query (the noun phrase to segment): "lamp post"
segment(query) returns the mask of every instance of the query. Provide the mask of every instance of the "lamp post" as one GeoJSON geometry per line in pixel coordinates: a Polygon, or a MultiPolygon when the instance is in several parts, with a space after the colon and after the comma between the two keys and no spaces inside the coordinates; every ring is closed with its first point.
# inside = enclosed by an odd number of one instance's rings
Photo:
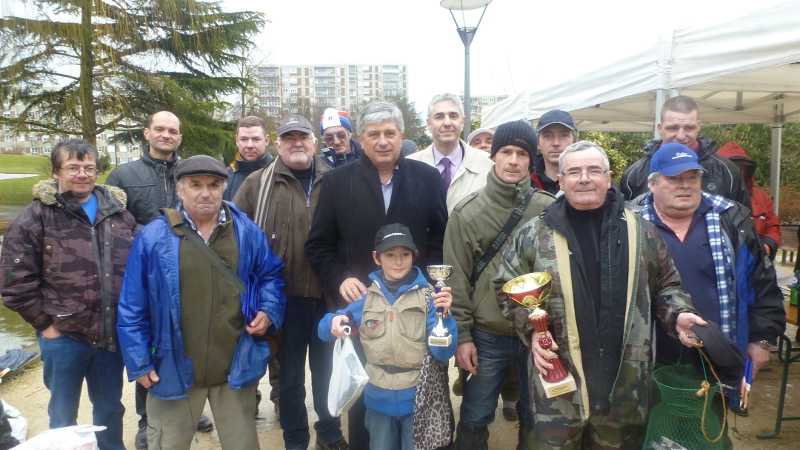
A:
{"type": "Polygon", "coordinates": [[[468,136],[471,132],[470,87],[470,45],[477,31],[486,9],[492,0],[440,0],[440,6],[450,11],[457,28],[458,33],[465,47],[465,70],[464,109],[466,118],[464,130],[464,137],[468,136]],[[479,9],[483,7],[483,10],[477,24],[473,27],[467,26],[464,11],[479,9]],[[452,11],[461,11],[463,26],[460,26],[452,11]]]}

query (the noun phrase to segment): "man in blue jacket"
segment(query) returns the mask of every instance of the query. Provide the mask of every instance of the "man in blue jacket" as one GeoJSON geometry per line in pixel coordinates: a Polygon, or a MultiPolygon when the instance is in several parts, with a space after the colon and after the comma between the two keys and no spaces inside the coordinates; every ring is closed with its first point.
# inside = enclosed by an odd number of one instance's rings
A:
{"type": "Polygon", "coordinates": [[[263,231],[233,205],[221,200],[227,174],[222,163],[208,156],[194,156],[181,162],[175,170],[181,202],[176,209],[166,209],[136,237],[130,254],[120,297],[118,331],[129,378],[148,388],[148,449],[189,449],[194,431],[205,403],[209,401],[223,449],[255,449],[259,446],[254,421],[256,383],[264,375],[269,357],[269,345],[260,337],[279,328],[283,320],[285,303],[281,273],[284,265],[271,251],[263,231]],[[214,264],[209,249],[246,285],[246,297],[234,281],[214,264]],[[257,312],[246,314],[247,299],[254,300],[257,312]],[[193,241],[189,233],[195,233],[199,239],[193,241]]]}

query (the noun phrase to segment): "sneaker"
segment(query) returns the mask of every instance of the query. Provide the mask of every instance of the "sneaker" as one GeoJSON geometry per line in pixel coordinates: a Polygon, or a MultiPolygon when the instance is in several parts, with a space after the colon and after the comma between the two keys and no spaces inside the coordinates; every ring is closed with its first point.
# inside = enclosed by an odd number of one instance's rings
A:
{"type": "Polygon", "coordinates": [[[516,407],[516,402],[512,401],[503,401],[503,406],[502,410],[503,416],[505,420],[515,422],[519,420],[518,413],[516,407]]]}
{"type": "Polygon", "coordinates": [[[135,449],[139,450],[148,449],[147,430],[147,425],[142,423],[139,427],[135,437],[135,449]]]}
{"type": "Polygon", "coordinates": [[[324,444],[318,440],[316,441],[315,450],[348,450],[350,449],[349,445],[345,439],[341,439],[332,443],[324,444]]]}
{"type": "Polygon", "coordinates": [[[212,422],[207,416],[203,414],[200,419],[197,426],[197,431],[204,432],[210,432],[213,428],[214,426],[212,422]]]}

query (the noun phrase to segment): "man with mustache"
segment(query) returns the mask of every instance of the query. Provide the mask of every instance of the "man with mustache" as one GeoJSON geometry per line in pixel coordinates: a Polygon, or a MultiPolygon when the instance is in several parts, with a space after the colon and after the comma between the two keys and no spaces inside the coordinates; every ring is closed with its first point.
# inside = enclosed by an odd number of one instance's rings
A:
{"type": "Polygon", "coordinates": [[[457,204],[451,213],[445,234],[444,262],[454,268],[448,283],[453,293],[452,313],[458,327],[457,365],[472,375],[463,388],[464,394],[455,444],[457,449],[485,448],[489,437],[488,425],[493,422],[498,399],[507,371],[515,370],[516,391],[520,393],[519,402],[514,402],[520,421],[520,444],[524,446],[524,437],[534,424],[529,407],[527,359],[528,349],[521,342],[512,326],[502,315],[494,300],[495,292],[493,282],[507,239],[495,247],[493,245],[499,234],[507,237],[517,228],[540,214],[555,199],[553,195],[533,188],[529,176],[529,168],[537,147],[536,133],[527,122],[514,121],[500,125],[493,137],[490,156],[494,163],[494,169],[486,175],[486,185],[457,204]],[[516,219],[511,229],[504,229],[512,219],[512,213],[516,219]]]}

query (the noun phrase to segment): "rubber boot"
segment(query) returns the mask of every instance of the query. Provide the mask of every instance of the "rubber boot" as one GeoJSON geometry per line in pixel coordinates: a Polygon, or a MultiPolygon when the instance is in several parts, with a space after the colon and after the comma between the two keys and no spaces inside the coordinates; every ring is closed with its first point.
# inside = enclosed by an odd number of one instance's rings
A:
{"type": "Polygon", "coordinates": [[[489,432],[487,426],[477,427],[471,427],[466,425],[462,422],[458,423],[456,431],[456,438],[454,446],[454,450],[488,450],[488,444],[489,432]]]}

